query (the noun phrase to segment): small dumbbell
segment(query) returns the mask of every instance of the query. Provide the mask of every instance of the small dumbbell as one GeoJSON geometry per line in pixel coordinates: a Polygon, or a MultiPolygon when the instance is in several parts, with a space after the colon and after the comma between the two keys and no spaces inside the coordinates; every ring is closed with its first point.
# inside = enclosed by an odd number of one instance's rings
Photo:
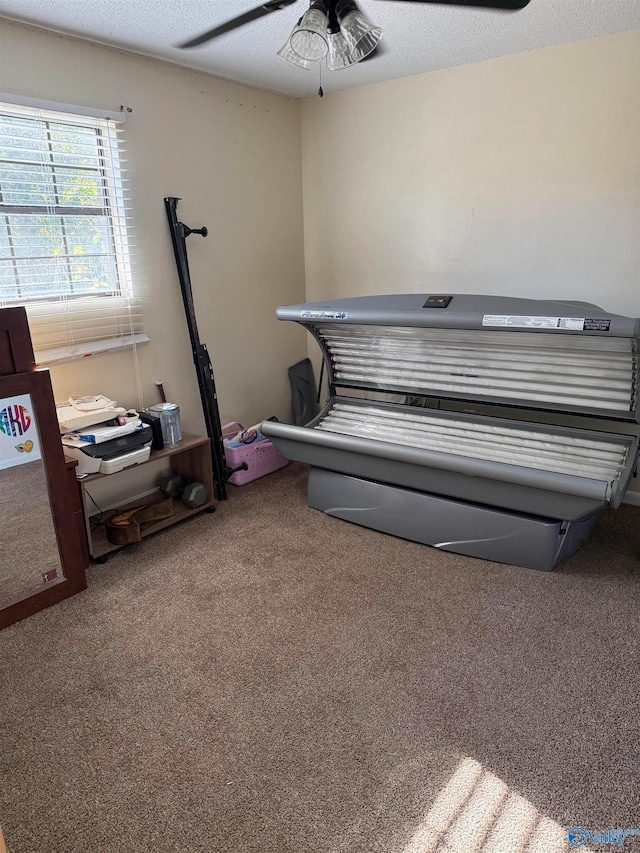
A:
{"type": "Polygon", "coordinates": [[[195,482],[186,486],[182,494],[182,499],[185,504],[191,508],[196,508],[202,506],[207,500],[208,496],[206,488],[202,483],[195,482]]]}
{"type": "Polygon", "coordinates": [[[174,474],[167,474],[161,480],[159,486],[160,490],[168,497],[176,498],[179,497],[183,494],[185,487],[185,482],[181,476],[174,474]]]}

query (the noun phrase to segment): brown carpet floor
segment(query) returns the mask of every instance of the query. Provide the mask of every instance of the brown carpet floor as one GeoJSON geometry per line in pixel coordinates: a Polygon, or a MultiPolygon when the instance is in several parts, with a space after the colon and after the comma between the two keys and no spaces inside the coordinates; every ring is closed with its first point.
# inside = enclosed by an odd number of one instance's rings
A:
{"type": "MultiPolygon", "coordinates": [[[[398,853],[552,853],[569,849],[566,829],[640,828],[640,777],[638,597],[640,590],[640,509],[628,506],[603,514],[589,543],[557,572],[543,573],[448,554],[331,519],[306,507],[306,468],[294,465],[238,490],[213,515],[203,514],[157,534],[89,571],[89,590],[0,633],[2,700],[0,817],[9,853],[398,853]]],[[[640,836],[627,838],[623,851],[640,851],[640,836]]],[[[620,849],[609,844],[579,849],[620,849]]]]}

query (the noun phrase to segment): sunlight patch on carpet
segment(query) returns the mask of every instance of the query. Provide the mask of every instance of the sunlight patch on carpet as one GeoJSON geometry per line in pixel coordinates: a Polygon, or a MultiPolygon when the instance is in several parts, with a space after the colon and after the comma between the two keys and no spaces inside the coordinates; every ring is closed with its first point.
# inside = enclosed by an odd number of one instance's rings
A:
{"type": "MultiPolygon", "coordinates": [[[[556,822],[538,812],[534,806],[521,796],[513,792],[496,776],[483,768],[480,763],[470,758],[463,758],[447,783],[440,792],[418,828],[403,849],[401,853],[561,853],[573,849],[568,841],[567,831],[556,822]]],[[[580,847],[582,853],[594,853],[590,847],[580,847]]]]}

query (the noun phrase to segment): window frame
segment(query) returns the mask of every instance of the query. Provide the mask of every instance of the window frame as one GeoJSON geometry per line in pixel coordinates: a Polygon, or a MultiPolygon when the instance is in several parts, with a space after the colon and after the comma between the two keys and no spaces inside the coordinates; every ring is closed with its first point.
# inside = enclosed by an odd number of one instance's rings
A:
{"type": "MultiPolygon", "coordinates": [[[[67,360],[148,341],[144,328],[140,297],[134,290],[131,259],[132,249],[124,187],[126,180],[117,126],[131,110],[123,106],[119,111],[99,110],[25,98],[0,93],[0,113],[10,119],[31,121],[44,125],[47,159],[33,161],[40,166],[44,165],[54,193],[51,204],[22,204],[4,201],[0,194],[0,214],[15,272],[16,297],[0,292],[0,306],[25,306],[28,313],[39,364],[67,360]],[[69,291],[32,296],[18,289],[28,287],[23,272],[16,269],[16,261],[36,259],[55,264],[55,254],[15,254],[9,217],[39,215],[56,217],[60,227],[69,291]],[[109,290],[91,293],[81,281],[77,286],[85,288],[73,293],[72,253],[67,251],[70,225],[69,217],[97,216],[104,225],[109,251],[83,257],[109,257],[113,272],[108,271],[109,290]],[[51,126],[55,124],[78,127],[95,135],[95,164],[68,164],[56,161],[51,126]],[[87,172],[97,177],[99,205],[62,205],[56,177],[62,170],[72,176],[87,172]],[[81,329],[78,339],[74,338],[74,329],[81,329]]],[[[2,163],[14,163],[10,158],[2,158],[2,163]]],[[[28,166],[29,160],[22,160],[19,165],[28,166]]]]}

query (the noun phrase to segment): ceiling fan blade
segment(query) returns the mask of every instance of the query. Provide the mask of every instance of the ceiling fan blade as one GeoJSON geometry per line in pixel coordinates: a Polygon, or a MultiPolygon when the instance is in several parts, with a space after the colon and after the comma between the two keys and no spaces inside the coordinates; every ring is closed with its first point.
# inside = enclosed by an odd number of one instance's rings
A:
{"type": "Polygon", "coordinates": [[[191,39],[177,46],[182,49],[195,47],[208,41],[216,37],[224,34],[273,12],[288,7],[297,1],[295,0],[272,0],[261,5],[191,39]]]}
{"type": "MultiPolygon", "coordinates": [[[[441,5],[449,5],[473,7],[481,7],[497,9],[508,11],[516,11],[526,7],[531,0],[408,0],[408,2],[412,2],[429,3],[441,5]]],[[[407,0],[402,0],[402,2],[407,2],[407,0]]]]}

